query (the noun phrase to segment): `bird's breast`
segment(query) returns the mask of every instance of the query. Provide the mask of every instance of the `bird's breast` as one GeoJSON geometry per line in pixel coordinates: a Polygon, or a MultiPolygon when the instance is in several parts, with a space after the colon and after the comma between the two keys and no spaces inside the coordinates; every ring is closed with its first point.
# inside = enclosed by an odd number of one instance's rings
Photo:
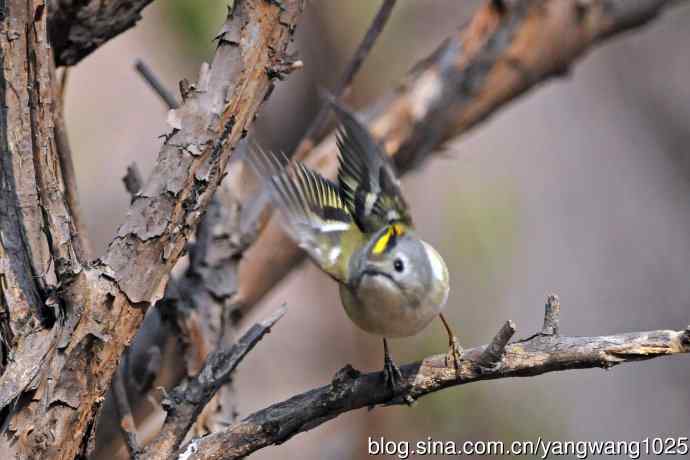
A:
{"type": "Polygon", "coordinates": [[[341,299],[345,310],[349,317],[358,327],[372,334],[390,338],[411,336],[420,332],[441,310],[443,305],[426,298],[421,301],[412,303],[394,287],[392,280],[382,277],[364,278],[355,291],[345,285],[340,286],[341,299]]]}

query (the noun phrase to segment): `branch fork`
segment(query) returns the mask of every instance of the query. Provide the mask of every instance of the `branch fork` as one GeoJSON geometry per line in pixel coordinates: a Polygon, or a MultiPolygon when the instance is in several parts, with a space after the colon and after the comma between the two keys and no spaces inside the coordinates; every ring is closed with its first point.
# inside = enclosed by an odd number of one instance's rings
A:
{"type": "MultiPolygon", "coordinates": [[[[556,334],[560,304],[556,295],[549,295],[545,307],[545,321],[541,331],[528,339],[510,343],[516,329],[513,321],[506,321],[488,345],[465,350],[457,369],[446,363],[445,355],[433,355],[418,362],[400,366],[403,378],[410,388],[410,395],[416,399],[445,388],[483,380],[538,375],[549,372],[585,368],[609,368],[621,363],[690,352],[690,325],[683,332],[670,330],[628,333],[602,337],[566,337],[556,334]]],[[[311,390],[256,412],[226,429],[192,441],[177,452],[189,454],[188,460],[197,460],[220,457],[227,459],[240,458],[266,446],[282,443],[297,434],[311,429],[348,411],[404,403],[384,385],[382,372],[362,374],[347,364],[337,372],[329,385],[311,390]]]]}

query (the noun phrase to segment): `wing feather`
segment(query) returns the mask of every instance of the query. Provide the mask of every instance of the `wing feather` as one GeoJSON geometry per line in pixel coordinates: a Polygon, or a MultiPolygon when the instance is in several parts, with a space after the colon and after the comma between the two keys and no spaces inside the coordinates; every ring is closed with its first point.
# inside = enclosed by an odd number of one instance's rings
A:
{"type": "Polygon", "coordinates": [[[326,271],[337,279],[343,280],[346,268],[339,264],[341,237],[344,232],[358,230],[349,208],[343,199],[337,185],[323,177],[300,162],[291,165],[284,154],[265,151],[256,144],[249,151],[246,158],[249,164],[268,187],[274,204],[279,210],[289,235],[326,271]]]}
{"type": "Polygon", "coordinates": [[[331,100],[332,105],[341,125],[338,131],[337,140],[340,166],[338,180],[343,200],[350,210],[359,227],[366,233],[370,233],[390,224],[399,223],[412,227],[412,220],[393,166],[389,158],[376,143],[367,130],[348,109],[331,100]]]}

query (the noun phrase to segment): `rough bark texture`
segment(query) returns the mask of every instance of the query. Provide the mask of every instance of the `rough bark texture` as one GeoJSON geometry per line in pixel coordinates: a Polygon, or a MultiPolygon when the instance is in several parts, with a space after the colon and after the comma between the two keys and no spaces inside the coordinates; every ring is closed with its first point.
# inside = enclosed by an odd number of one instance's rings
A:
{"type": "Polygon", "coordinates": [[[0,380],[0,407],[20,407],[23,403],[22,394],[36,390],[41,382],[39,373],[68,336],[79,314],[78,307],[67,305],[60,299],[60,290],[83,269],[76,255],[75,228],[67,205],[55,140],[53,90],[54,65],[46,36],[45,4],[41,1],[15,0],[6,3],[0,23],[0,154],[2,181],[0,193],[0,309],[3,356],[0,380]]]}
{"type": "MultiPolygon", "coordinates": [[[[418,167],[435,148],[468,130],[531,88],[553,77],[566,75],[571,65],[595,45],[612,36],[644,24],[655,17],[664,7],[678,2],[665,0],[512,0],[500,2],[504,7],[496,8],[496,2],[486,2],[476,13],[467,26],[449,38],[430,56],[418,64],[407,79],[389,96],[372,107],[368,126],[376,138],[381,141],[402,173],[418,167]]],[[[282,230],[276,219],[271,219],[240,265],[238,293],[232,300],[236,307],[245,313],[303,259],[303,254],[282,230]]],[[[337,169],[337,150],[334,136],[330,136],[318,145],[307,157],[306,162],[327,176],[333,177],[337,169]]]]}
{"type": "Polygon", "coordinates": [[[210,354],[200,372],[192,378],[185,380],[172,390],[164,401],[164,407],[167,412],[167,416],[159,434],[152,442],[147,445],[142,458],[146,460],[162,460],[167,458],[178,449],[190,428],[204,408],[222,386],[227,383],[232,373],[242,360],[286,312],[286,308],[282,307],[268,319],[256,324],[249,329],[238,342],[230,347],[224,347],[210,354]]]}
{"type": "Polygon", "coordinates": [[[107,251],[104,261],[114,272],[114,276],[120,287],[132,302],[149,302],[160,298],[161,284],[182,252],[193,227],[208,204],[225,169],[231,148],[246,134],[246,130],[271,84],[272,69],[283,64],[285,47],[291,35],[298,3],[287,5],[285,11],[269,2],[256,0],[238,3],[218,37],[219,49],[210,68],[203,67],[195,91],[187,96],[185,103],[170,116],[173,131],[163,146],[151,177],[134,200],[127,217],[107,251]]]}
{"type": "MultiPolygon", "coordinates": [[[[538,334],[527,340],[519,341],[503,347],[503,358],[490,368],[482,360],[486,346],[465,350],[458,372],[452,367],[446,367],[446,355],[436,355],[400,368],[413,397],[417,398],[445,388],[490,379],[534,376],[549,372],[571,369],[596,368],[607,369],[624,362],[650,359],[661,356],[690,352],[690,326],[684,331],[653,331],[598,337],[566,337],[538,334]]],[[[201,460],[238,459],[266,446],[283,443],[295,435],[314,428],[348,411],[379,405],[401,404],[401,399],[393,396],[381,372],[362,374],[348,365],[338,372],[330,384],[301,394],[257,412],[225,430],[188,443],[179,453],[187,460],[201,460]]],[[[510,336],[511,326],[505,325],[491,345],[499,345],[506,336],[510,336]]]]}
{"type": "Polygon", "coordinates": [[[141,19],[141,11],[154,0],[49,0],[49,36],[55,52],[55,61],[58,66],[67,65],[73,65],[77,63],[107,41],[132,27],[141,19]]]}
{"type": "MultiPolygon", "coordinates": [[[[160,298],[172,268],[180,257],[219,184],[232,153],[276,79],[294,67],[285,52],[301,9],[301,1],[236,0],[220,33],[213,63],[202,67],[197,84],[185,90],[183,103],[168,120],[173,127],[160,151],[154,172],[136,196],[103,261],[87,264],[70,205],[76,206],[75,191],[65,186],[68,162],[59,155],[63,142],[55,92],[55,64],[73,64],[113,36],[133,25],[149,0],[0,0],[0,409],[6,428],[0,435],[0,453],[7,458],[72,459],[93,450],[93,424],[121,355],[139,328],[147,308],[160,298]]],[[[433,148],[474,126],[509,101],[550,77],[565,74],[570,64],[597,42],[648,21],[673,0],[513,0],[486,2],[466,28],[443,43],[389,98],[379,104],[368,125],[403,172],[419,165],[433,148]]],[[[488,347],[467,350],[457,375],[440,355],[402,368],[404,376],[416,398],[449,386],[485,379],[534,375],[555,370],[611,366],[622,362],[690,351],[690,331],[662,331],[582,338],[558,337],[558,299],[549,301],[542,333],[506,346],[515,328],[508,322],[488,347]]],[[[239,162],[230,172],[231,201],[226,209],[218,199],[191,252],[193,264],[179,285],[178,299],[190,305],[207,304],[213,317],[199,323],[219,325],[210,335],[223,336],[221,309],[228,311],[230,296],[235,306],[251,306],[297,263],[301,255],[271,219],[240,270],[239,287],[235,278],[238,259],[267,216],[265,204],[246,205],[239,162]],[[232,216],[232,227],[220,226],[226,215],[232,216]],[[202,279],[203,290],[193,288],[202,279]]],[[[183,451],[193,458],[234,458],[285,440],[351,409],[399,401],[381,383],[381,374],[362,375],[347,365],[330,384],[255,413],[224,431],[189,444],[183,451]]],[[[164,443],[165,453],[174,449],[191,421],[234,365],[230,353],[205,361],[217,379],[205,380],[204,372],[190,383],[202,395],[176,401],[182,409],[169,422],[182,421],[164,443]]],[[[331,136],[310,153],[308,163],[330,176],[336,169],[335,141],[331,136]]],[[[207,350],[198,352],[201,363],[207,350]]]]}
{"type": "MultiPolygon", "coordinates": [[[[211,351],[230,345],[234,342],[237,325],[233,318],[230,300],[237,286],[237,271],[241,255],[250,242],[237,239],[242,233],[239,228],[241,212],[230,188],[221,186],[216,192],[203,219],[198,226],[194,243],[189,246],[189,264],[183,275],[172,280],[166,289],[165,298],[157,303],[163,319],[173,331],[179,331],[175,336],[183,349],[185,374],[188,378],[197,374],[211,351]]],[[[215,430],[235,421],[236,413],[232,387],[229,381],[205,408],[202,415],[196,420],[194,433],[200,434],[215,430]]]]}
{"type": "Polygon", "coordinates": [[[161,150],[154,172],[134,201],[103,262],[90,266],[81,265],[74,255],[71,224],[53,141],[52,86],[53,57],[48,46],[44,2],[37,0],[16,0],[9,2],[1,23],[2,77],[0,84],[4,104],[2,136],[3,186],[2,190],[3,210],[2,275],[5,341],[13,356],[0,380],[0,399],[12,420],[0,441],[0,452],[10,458],[73,458],[86,447],[93,420],[122,353],[141,324],[145,310],[157,297],[218,185],[232,151],[264,99],[276,74],[270,70],[284,65],[285,54],[300,8],[299,1],[282,2],[283,7],[261,0],[238,1],[218,37],[218,48],[211,66],[203,67],[198,83],[171,121],[174,126],[161,150]]]}

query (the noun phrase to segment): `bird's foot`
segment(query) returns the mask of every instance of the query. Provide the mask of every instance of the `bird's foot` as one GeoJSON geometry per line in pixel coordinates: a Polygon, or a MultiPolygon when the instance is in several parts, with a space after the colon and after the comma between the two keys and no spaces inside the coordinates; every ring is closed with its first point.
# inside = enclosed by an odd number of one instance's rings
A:
{"type": "Polygon", "coordinates": [[[408,406],[412,406],[416,400],[409,394],[409,389],[405,383],[399,368],[389,356],[385,356],[384,363],[384,367],[383,371],[385,384],[390,388],[393,393],[394,397],[400,397],[408,406]]]}
{"type": "Polygon", "coordinates": [[[456,337],[452,336],[449,341],[449,349],[446,355],[445,362],[446,367],[453,367],[458,374],[460,367],[460,361],[462,357],[463,353],[463,349],[460,345],[456,337]]]}

